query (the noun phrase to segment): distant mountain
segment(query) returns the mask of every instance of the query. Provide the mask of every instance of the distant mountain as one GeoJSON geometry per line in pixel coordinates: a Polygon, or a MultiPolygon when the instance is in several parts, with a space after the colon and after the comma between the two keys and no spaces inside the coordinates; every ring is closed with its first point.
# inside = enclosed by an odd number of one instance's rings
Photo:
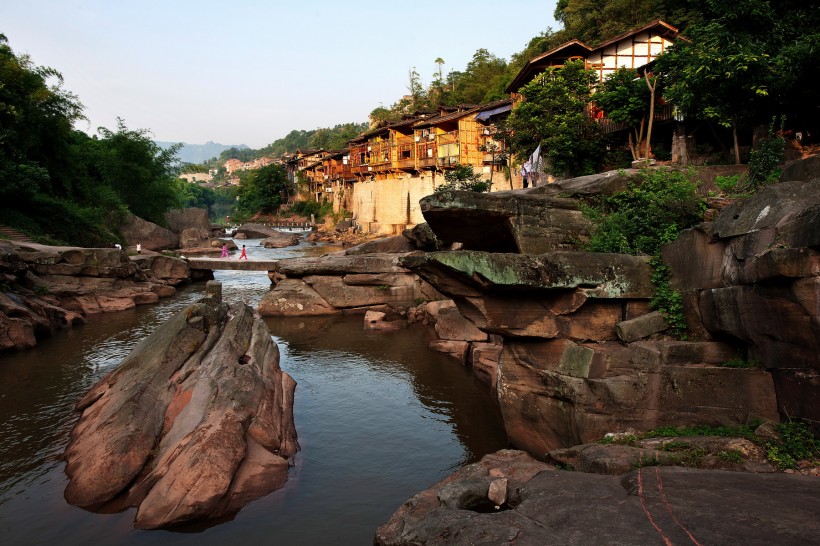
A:
{"type": "MultiPolygon", "coordinates": [[[[206,144],[191,144],[183,143],[182,148],[178,151],[178,156],[182,162],[193,163],[198,164],[210,159],[217,157],[225,150],[232,148],[243,149],[249,149],[248,145],[224,145],[208,141],[206,144]]],[[[154,141],[157,145],[164,149],[166,149],[177,143],[171,142],[154,141]]]]}

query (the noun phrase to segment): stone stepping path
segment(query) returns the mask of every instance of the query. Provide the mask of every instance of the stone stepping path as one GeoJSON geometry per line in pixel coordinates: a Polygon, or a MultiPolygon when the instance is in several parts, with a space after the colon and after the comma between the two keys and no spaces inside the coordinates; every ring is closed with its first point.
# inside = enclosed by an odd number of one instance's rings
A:
{"type": "Polygon", "coordinates": [[[0,225],[0,233],[9,239],[13,241],[19,242],[34,243],[35,241],[28,236],[12,228],[5,226],[0,225]]]}

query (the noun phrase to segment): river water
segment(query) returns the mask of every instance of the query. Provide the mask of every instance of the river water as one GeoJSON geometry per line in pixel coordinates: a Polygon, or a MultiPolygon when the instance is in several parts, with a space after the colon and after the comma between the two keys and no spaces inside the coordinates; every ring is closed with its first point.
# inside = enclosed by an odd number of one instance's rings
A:
{"type": "MultiPolygon", "coordinates": [[[[117,365],[139,340],[152,332],[164,320],[204,294],[204,283],[183,287],[177,295],[155,305],[92,317],[88,324],[45,339],[35,349],[0,356],[0,544],[227,544],[371,544],[375,530],[408,498],[462,466],[507,445],[502,422],[486,386],[475,380],[467,369],[447,357],[426,348],[432,332],[422,327],[410,327],[398,332],[370,333],[364,330],[362,316],[272,319],[266,321],[281,351],[281,367],[297,380],[294,411],[301,449],[285,487],[245,507],[232,520],[209,526],[173,531],[141,531],[132,529],[134,509],[119,514],[96,514],[68,505],[61,496],[67,482],[60,457],[76,417],[72,406],[98,379],[117,365]]],[[[216,272],[223,285],[223,299],[255,305],[270,286],[265,272],[216,272]]],[[[318,249],[304,245],[284,249],[262,249],[255,240],[247,240],[250,258],[277,259],[318,249]]]]}

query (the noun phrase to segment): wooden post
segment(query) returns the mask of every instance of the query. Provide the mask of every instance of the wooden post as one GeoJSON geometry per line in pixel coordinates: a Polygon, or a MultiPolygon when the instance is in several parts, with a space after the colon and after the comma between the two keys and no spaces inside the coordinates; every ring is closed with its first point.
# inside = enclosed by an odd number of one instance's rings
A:
{"type": "Polygon", "coordinates": [[[206,293],[207,297],[214,299],[217,304],[222,303],[222,282],[214,280],[211,280],[206,283],[206,293]]]}

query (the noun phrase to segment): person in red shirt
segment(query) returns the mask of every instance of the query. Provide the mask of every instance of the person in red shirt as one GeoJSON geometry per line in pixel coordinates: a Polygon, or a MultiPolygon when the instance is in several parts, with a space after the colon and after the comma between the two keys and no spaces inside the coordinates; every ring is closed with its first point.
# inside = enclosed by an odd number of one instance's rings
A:
{"type": "Polygon", "coordinates": [[[239,259],[243,259],[243,258],[247,260],[248,258],[245,245],[243,245],[239,259]]]}

